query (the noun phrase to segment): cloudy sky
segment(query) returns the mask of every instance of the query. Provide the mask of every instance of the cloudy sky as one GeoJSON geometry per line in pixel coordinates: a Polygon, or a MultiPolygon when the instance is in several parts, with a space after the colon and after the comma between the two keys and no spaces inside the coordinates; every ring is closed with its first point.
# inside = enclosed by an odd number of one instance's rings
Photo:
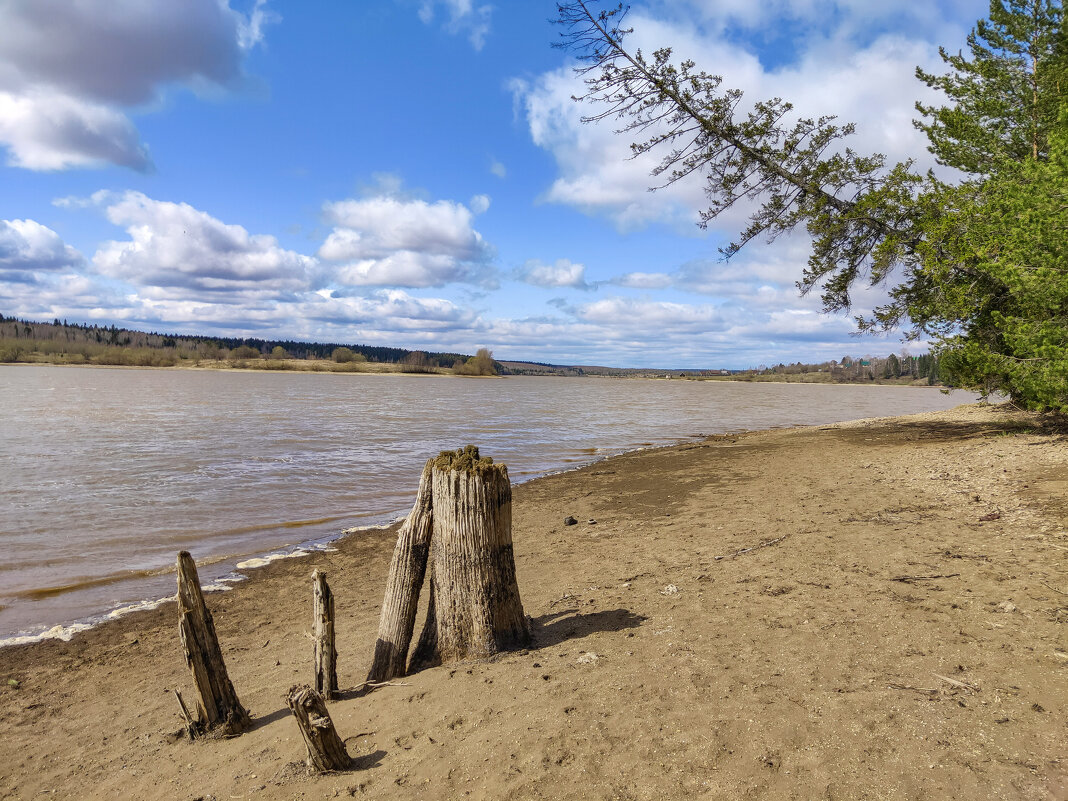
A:
{"type": "MultiPolygon", "coordinates": [[[[584,125],[569,54],[549,47],[559,36],[552,0],[382,0],[344,3],[319,0],[2,0],[0,9],[0,313],[32,319],[115,324],[146,330],[299,339],[465,352],[487,345],[498,358],[629,366],[738,367],[901,350],[898,338],[854,339],[849,318],[820,315],[818,298],[800,298],[794,287],[808,252],[804,236],[751,246],[726,264],[717,252],[742,225],[737,215],[701,232],[694,222],[705,203],[698,181],[650,193],[652,162],[629,159],[629,138],[613,133],[618,124],[584,125]]],[[[916,65],[941,72],[937,45],[956,51],[987,6],[984,0],[665,0],[632,4],[633,45],[648,50],[667,44],[755,99],[781,96],[807,115],[833,114],[859,123],[854,148],[929,163],[922,136],[911,125],[915,100],[928,97],[913,76],[916,65]]],[[[856,298],[861,309],[879,299],[879,288],[856,298]]]]}

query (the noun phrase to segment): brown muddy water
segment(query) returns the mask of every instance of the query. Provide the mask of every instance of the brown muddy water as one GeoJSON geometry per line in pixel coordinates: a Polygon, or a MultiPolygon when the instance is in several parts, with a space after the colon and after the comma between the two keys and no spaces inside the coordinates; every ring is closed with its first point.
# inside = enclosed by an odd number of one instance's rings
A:
{"type": "Polygon", "coordinates": [[[172,594],[175,553],[188,549],[197,560],[203,582],[222,588],[265,560],[325,547],[345,529],[383,524],[405,513],[412,502],[422,463],[440,451],[475,443],[485,455],[507,464],[513,482],[575,467],[629,449],[668,444],[715,433],[896,415],[946,408],[975,400],[971,394],[910,387],[801,385],[651,380],[531,378],[480,380],[434,376],[173,371],[2,365],[0,379],[0,645],[63,635],[172,594]]]}

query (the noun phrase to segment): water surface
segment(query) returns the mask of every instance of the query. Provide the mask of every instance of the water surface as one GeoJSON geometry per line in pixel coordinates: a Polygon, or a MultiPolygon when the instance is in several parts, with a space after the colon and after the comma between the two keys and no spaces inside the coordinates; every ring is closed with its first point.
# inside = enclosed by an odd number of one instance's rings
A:
{"type": "Polygon", "coordinates": [[[122,606],[173,593],[171,568],[178,550],[190,550],[205,582],[223,576],[251,557],[332,538],[346,528],[384,523],[408,511],[423,462],[438,452],[471,443],[508,466],[513,483],[631,449],[672,443],[713,433],[901,414],[944,408],[973,400],[973,396],[925,388],[520,377],[486,380],[431,376],[184,371],[5,366],[0,367],[0,620],[0,639],[36,634],[122,606]]]}

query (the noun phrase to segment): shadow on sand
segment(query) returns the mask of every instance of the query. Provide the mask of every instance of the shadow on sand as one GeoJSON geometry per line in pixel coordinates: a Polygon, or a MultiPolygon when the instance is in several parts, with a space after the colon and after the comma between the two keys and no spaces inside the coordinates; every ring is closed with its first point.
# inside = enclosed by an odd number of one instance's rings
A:
{"type": "Polygon", "coordinates": [[[647,618],[622,608],[580,614],[577,609],[566,609],[531,619],[531,630],[534,648],[551,647],[567,640],[580,639],[597,632],[615,632],[640,626],[647,618]]]}

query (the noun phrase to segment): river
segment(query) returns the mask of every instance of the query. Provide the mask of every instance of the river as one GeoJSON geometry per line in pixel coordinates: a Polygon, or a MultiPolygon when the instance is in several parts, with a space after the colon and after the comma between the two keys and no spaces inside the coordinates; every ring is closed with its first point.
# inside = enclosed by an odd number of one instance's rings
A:
{"type": "Polygon", "coordinates": [[[177,551],[190,550],[205,582],[234,581],[265,558],[322,546],[347,528],[383,524],[405,513],[412,502],[422,462],[442,450],[476,443],[484,454],[507,464],[514,483],[632,449],[668,444],[716,433],[904,414],[946,408],[974,400],[972,395],[926,388],[587,378],[468,379],[436,376],[123,369],[0,365],[0,645],[47,636],[63,636],[121,610],[173,593],[172,565],[177,551]]]}

